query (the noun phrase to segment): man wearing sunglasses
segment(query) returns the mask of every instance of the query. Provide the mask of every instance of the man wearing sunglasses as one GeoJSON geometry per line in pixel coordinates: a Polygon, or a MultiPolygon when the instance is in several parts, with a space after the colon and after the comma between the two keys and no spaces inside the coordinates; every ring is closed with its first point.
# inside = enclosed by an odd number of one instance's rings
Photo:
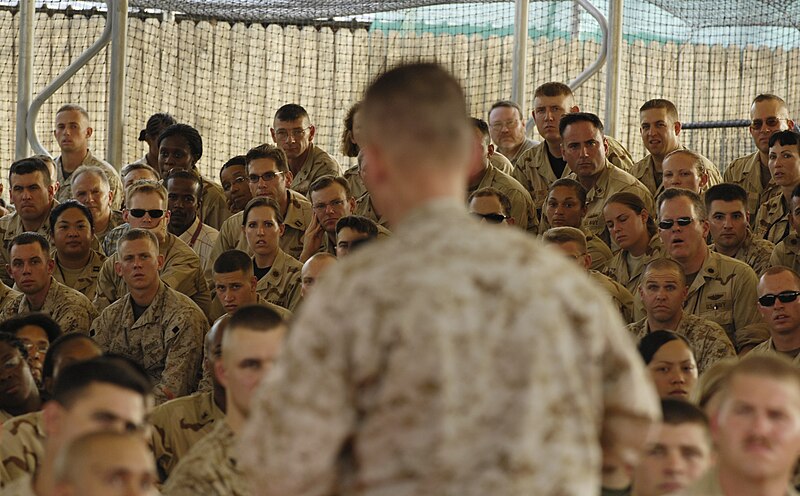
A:
{"type": "Polygon", "coordinates": [[[487,187],[481,188],[471,193],[468,199],[468,209],[470,213],[480,220],[493,224],[501,224],[514,225],[515,219],[509,215],[511,208],[511,202],[505,194],[495,188],[487,187]]]}
{"type": "MultiPolygon", "coordinates": [[[[204,277],[202,263],[199,257],[189,246],[167,230],[170,214],[167,208],[167,191],[161,184],[149,181],[142,180],[133,184],[126,192],[126,208],[123,212],[124,219],[127,223],[115,229],[112,235],[115,239],[121,239],[117,231],[124,233],[133,228],[146,229],[155,235],[159,243],[159,254],[164,257],[164,263],[160,270],[160,278],[167,286],[191,298],[207,315],[210,308],[211,298],[207,283],[204,277]]],[[[120,253],[116,252],[104,261],[98,280],[94,304],[100,312],[109,305],[128,293],[128,285],[115,271],[115,264],[119,262],[120,253]]]]}
{"type": "Polygon", "coordinates": [[[685,312],[716,322],[723,328],[740,354],[768,337],[765,327],[753,303],[756,293],[757,277],[752,268],[742,262],[710,250],[706,244],[709,228],[705,206],[700,196],[689,190],[670,188],[662,193],[658,200],[659,218],[658,228],[668,256],[678,262],[686,275],[688,291],[684,307],[685,312]]]}
{"type": "Polygon", "coordinates": [[[796,363],[800,363],[800,299],[800,275],[789,267],[777,266],[769,269],[761,276],[758,286],[758,309],[769,328],[770,339],[753,348],[752,353],[775,353],[782,354],[796,363]]]}
{"type": "Polygon", "coordinates": [[[747,209],[753,217],[757,214],[759,207],[778,192],[778,188],[774,182],[768,166],[769,138],[776,132],[794,128],[794,122],[789,116],[789,112],[786,102],[778,96],[771,94],[760,94],[753,101],[750,107],[750,121],[749,130],[757,150],[751,154],[735,159],[724,171],[724,181],[740,185],[747,191],[748,197],[747,209]]]}

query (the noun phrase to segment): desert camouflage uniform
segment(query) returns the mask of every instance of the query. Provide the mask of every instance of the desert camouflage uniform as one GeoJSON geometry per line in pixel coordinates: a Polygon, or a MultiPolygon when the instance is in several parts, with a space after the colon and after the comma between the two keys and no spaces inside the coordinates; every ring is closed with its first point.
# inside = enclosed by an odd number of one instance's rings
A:
{"type": "Polygon", "coordinates": [[[535,234],[538,230],[538,221],[535,207],[529,193],[517,180],[501,171],[490,164],[489,165],[477,187],[468,189],[468,195],[479,189],[487,187],[493,187],[506,195],[509,199],[511,203],[511,210],[508,214],[515,220],[515,224],[524,230],[529,231],[535,234]]]}
{"type": "Polygon", "coordinates": [[[22,294],[0,282],[0,315],[6,306],[10,303],[16,298],[22,294]]]}
{"type": "Polygon", "coordinates": [[[604,273],[616,281],[620,283],[628,289],[634,298],[634,320],[639,320],[646,316],[645,310],[639,292],[639,287],[646,265],[655,259],[665,257],[665,249],[659,235],[655,234],[651,239],[646,252],[630,271],[627,260],[630,253],[624,250],[619,250],[605,266],[604,273]]]}
{"type": "MultiPolygon", "coordinates": [[[[770,267],[770,259],[775,248],[774,244],[768,240],[757,238],[749,230],[741,246],[733,258],[741,261],[752,267],[758,276],[770,267]]],[[[714,243],[708,247],[713,251],[717,251],[714,243]]]]}
{"type": "Polygon", "coordinates": [[[217,230],[219,230],[225,220],[229,218],[232,214],[228,208],[227,201],[224,191],[220,185],[206,178],[201,176],[203,184],[203,192],[201,198],[200,213],[203,223],[217,230]]]}
{"type": "Polygon", "coordinates": [[[510,160],[501,154],[499,153],[493,153],[489,158],[490,164],[498,170],[508,175],[511,175],[513,171],[513,166],[510,160]]]}
{"type": "Polygon", "coordinates": [[[789,216],[789,209],[785,202],[783,195],[779,189],[778,193],[773,196],[760,206],[754,224],[754,235],[759,238],[767,239],[776,245],[792,232],[789,216]]]}
{"type": "Polygon", "coordinates": [[[370,193],[367,192],[357,199],[356,208],[353,214],[365,217],[371,220],[381,227],[389,228],[387,220],[383,216],[379,216],[376,211],[372,202],[370,193]]]}
{"type": "MultiPolygon", "coordinates": [[[[630,173],[649,189],[654,198],[658,196],[663,190],[663,183],[656,185],[655,170],[655,164],[652,155],[649,154],[641,160],[633,165],[630,173]]],[[[723,182],[722,176],[719,171],[716,165],[707,158],[703,156],[703,163],[708,175],[708,183],[700,190],[703,193],[712,186],[723,182]]],[[[686,149],[682,145],[679,149],[686,149]]]]}
{"type": "Polygon", "coordinates": [[[612,299],[615,306],[619,309],[621,317],[626,324],[633,321],[633,314],[634,300],[632,295],[624,286],[605,275],[595,270],[590,269],[588,273],[593,280],[603,287],[612,299]]]}
{"type": "Polygon", "coordinates": [[[346,170],[342,176],[347,180],[350,190],[351,196],[357,199],[366,192],[366,188],[360,175],[358,165],[354,165],[346,170]]]}
{"type": "MultiPolygon", "coordinates": [[[[94,299],[96,291],[98,277],[104,261],[106,257],[102,253],[92,250],[89,261],[83,269],[72,288],[85,296],[90,301],[94,299]]],[[[57,254],[52,254],[56,264],[53,273],[55,280],[62,284],[66,284],[64,275],[59,263],[57,254]]]]}
{"type": "MultiPolygon", "coordinates": [[[[80,165],[87,165],[96,166],[102,168],[106,173],[111,191],[114,193],[112,201],[112,209],[119,210],[124,199],[124,188],[118,171],[109,163],[96,157],[87,149],[87,154],[83,161],[80,165]]],[[[60,185],[56,197],[60,203],[73,198],[71,187],[72,174],[69,179],[65,179],[62,164],[61,155],[54,160],[56,166],[57,178],[60,185]]]]}
{"type": "MultiPolygon", "coordinates": [[[[0,249],[0,280],[5,284],[10,287],[14,285],[14,281],[5,269],[5,266],[10,263],[10,247],[11,243],[16,236],[26,231],[17,212],[13,212],[0,218],[0,236],[2,236],[2,249],[0,249]]],[[[36,232],[50,239],[50,232],[49,215],[52,208],[59,202],[53,201],[47,215],[40,228],[36,232]]]]}
{"type": "Polygon", "coordinates": [[[2,488],[0,491],[0,496],[37,496],[33,490],[33,484],[32,475],[28,474],[23,474],[23,475],[2,488]]]}
{"type": "Polygon", "coordinates": [[[279,250],[269,272],[257,282],[256,293],[269,302],[287,309],[293,312],[300,300],[301,294],[301,272],[303,264],[281,250],[279,250]]]}
{"type": "Polygon", "coordinates": [[[4,422],[0,431],[0,484],[6,484],[27,474],[33,474],[38,468],[44,455],[44,443],[45,435],[42,412],[38,411],[15,417],[4,422]]]}
{"type": "Polygon", "coordinates": [[[188,297],[168,287],[162,281],[155,298],[138,320],[134,320],[130,293],[107,307],[93,323],[90,335],[105,352],[118,353],[129,357],[143,366],[154,384],[154,395],[158,404],[173,398],[187,395],[195,388],[200,371],[204,336],[209,327],[205,315],[188,297]]]}
{"type": "MultiPolygon", "coordinates": [[[[507,172],[511,176],[516,165],[519,160],[527,151],[540,144],[541,143],[530,138],[526,137],[522,145],[517,152],[513,157],[504,157],[509,161],[512,166],[511,171],[507,172]]],[[[503,156],[496,147],[495,152],[491,157],[498,156],[503,156]]]]}
{"type": "Polygon", "coordinates": [[[792,233],[779,243],[775,247],[770,257],[769,266],[786,266],[796,271],[800,270],[800,236],[796,233],[792,233]]]}
{"type": "Polygon", "coordinates": [[[591,255],[592,258],[591,269],[603,272],[607,264],[613,257],[611,250],[605,242],[597,236],[582,228],[581,230],[586,234],[587,248],[587,253],[591,255]]]}
{"type": "Polygon", "coordinates": [[[302,195],[307,195],[310,185],[318,178],[326,175],[341,176],[341,167],[336,160],[332,158],[329,154],[313,143],[309,143],[308,154],[305,161],[298,172],[294,176],[290,185],[291,189],[302,195]]]}
{"type": "Polygon", "coordinates": [[[762,169],[758,151],[749,155],[735,159],[724,171],[724,182],[737,184],[746,190],[748,198],[747,209],[752,218],[756,217],[761,205],[773,196],[781,193],[780,189],[774,182],[770,175],[766,188],[762,186],[762,169]]]}
{"type": "Polygon", "coordinates": [[[69,288],[58,282],[51,275],[50,282],[50,287],[45,298],[42,308],[34,310],[30,308],[27,298],[22,293],[11,301],[0,313],[0,320],[5,320],[18,315],[34,312],[41,312],[47,314],[58,323],[63,333],[79,332],[85,334],[89,331],[91,323],[98,315],[97,311],[86,296],[73,289],[69,288]]]}

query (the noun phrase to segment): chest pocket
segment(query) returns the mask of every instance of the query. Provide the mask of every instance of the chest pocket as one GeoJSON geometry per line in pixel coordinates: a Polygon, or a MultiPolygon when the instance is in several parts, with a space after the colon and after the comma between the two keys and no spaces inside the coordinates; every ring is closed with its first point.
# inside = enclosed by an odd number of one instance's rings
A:
{"type": "Polygon", "coordinates": [[[703,295],[697,309],[698,311],[697,315],[717,323],[724,328],[728,336],[733,336],[735,332],[735,326],[733,310],[733,303],[730,293],[716,291],[711,293],[703,295]]]}

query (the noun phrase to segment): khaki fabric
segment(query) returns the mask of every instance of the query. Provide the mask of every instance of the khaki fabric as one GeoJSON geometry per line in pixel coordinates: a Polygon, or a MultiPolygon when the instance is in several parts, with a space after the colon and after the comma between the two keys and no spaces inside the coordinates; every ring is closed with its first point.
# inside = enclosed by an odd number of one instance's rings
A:
{"type": "Polygon", "coordinates": [[[210,290],[213,283],[212,279],[213,265],[213,261],[211,257],[214,245],[219,235],[219,231],[206,224],[200,222],[200,218],[196,216],[194,221],[185,232],[177,237],[185,243],[197,254],[200,259],[204,275],[210,290]]]}
{"type": "MultiPolygon", "coordinates": [[[[519,160],[527,151],[540,144],[539,142],[527,137],[526,137],[521,147],[513,157],[504,157],[509,161],[512,166],[511,171],[506,171],[501,167],[497,167],[507,173],[511,174],[516,165],[519,160]]],[[[502,155],[496,147],[495,152],[492,156],[502,155]]],[[[494,161],[493,165],[497,166],[494,161]]]]}
{"type": "Polygon", "coordinates": [[[591,269],[604,272],[606,265],[613,257],[611,250],[605,242],[597,236],[583,229],[586,235],[587,247],[587,251],[592,257],[591,269]]]}
{"type": "Polygon", "coordinates": [[[753,226],[754,234],[757,238],[762,238],[768,240],[774,244],[777,244],[789,235],[792,231],[789,216],[789,210],[782,193],[779,191],[760,206],[753,226]]]}
{"type": "Polygon", "coordinates": [[[109,305],[92,324],[90,335],[105,352],[112,352],[127,356],[143,366],[154,385],[154,396],[158,405],[176,397],[185,396],[195,389],[201,369],[201,361],[204,336],[209,327],[205,315],[188,297],[168,287],[162,282],[155,298],[138,320],[134,320],[131,295],[127,295],[109,305]]]}
{"type": "Polygon", "coordinates": [[[224,414],[214,402],[213,393],[209,392],[202,392],[168,401],[154,408],[150,416],[150,423],[152,427],[152,446],[157,468],[162,482],[167,479],[179,462],[200,439],[210,432],[215,422],[224,418],[224,414]]]}
{"type": "Polygon", "coordinates": [[[519,230],[475,222],[460,199],[434,201],[412,211],[386,240],[363,247],[357,256],[347,257],[321,279],[295,319],[280,356],[251,403],[250,417],[237,447],[240,461],[262,493],[302,495],[357,493],[364,496],[437,495],[587,495],[598,493],[602,458],[599,443],[603,415],[615,414],[649,423],[659,418],[658,398],[616,310],[584,271],[519,230]],[[511,453],[522,470],[510,469],[507,456],[511,453]]]}
{"type": "MultiPolygon", "coordinates": [[[[210,308],[211,297],[203,272],[200,260],[196,253],[182,241],[172,234],[167,233],[166,241],[159,248],[160,254],[164,256],[164,264],[160,272],[160,279],[171,288],[191,298],[203,312],[207,313],[210,308]]],[[[116,252],[105,260],[101,269],[97,284],[97,291],[93,304],[101,311],[128,293],[128,289],[124,279],[116,274],[114,264],[119,261],[119,253],[116,252]]]]}
{"type": "Polygon", "coordinates": [[[595,270],[589,270],[590,277],[602,287],[609,295],[612,299],[614,304],[619,310],[624,322],[628,323],[632,322],[633,317],[634,301],[632,294],[622,285],[605,275],[595,270]]]}
{"type": "Polygon", "coordinates": [[[511,175],[513,171],[513,166],[511,161],[500,153],[493,153],[489,158],[490,165],[494,167],[498,170],[508,175],[511,175]]]}
{"type": "MultiPolygon", "coordinates": [[[[96,157],[87,149],[87,154],[83,161],[80,165],[88,165],[97,166],[103,168],[109,181],[110,189],[114,193],[112,201],[112,209],[119,210],[124,200],[124,188],[118,171],[109,163],[96,157]]],[[[73,198],[71,187],[71,174],[69,179],[65,179],[62,163],[61,155],[54,160],[56,166],[57,178],[60,185],[56,197],[60,203],[73,198]]]]}
{"type": "MultiPolygon", "coordinates": [[[[770,259],[775,248],[774,244],[767,240],[755,237],[749,230],[747,235],[741,246],[733,258],[742,261],[754,269],[756,275],[760,276],[764,271],[770,267],[770,259]]],[[[713,251],[717,251],[714,243],[708,247],[713,251]]]]}
{"type": "Polygon", "coordinates": [[[509,199],[511,203],[511,210],[508,214],[515,220],[515,224],[524,230],[534,233],[538,232],[538,221],[534,204],[528,191],[514,178],[489,164],[482,179],[475,188],[468,189],[468,195],[477,190],[487,187],[493,187],[506,195],[509,199]]]}
{"type": "Polygon", "coordinates": [[[256,293],[267,301],[293,312],[300,301],[301,295],[301,272],[303,264],[281,250],[280,249],[268,273],[257,282],[256,293]]]}
{"type": "Polygon", "coordinates": [[[800,270],[800,237],[797,233],[793,233],[775,246],[775,247],[770,257],[769,266],[785,266],[791,268],[796,271],[800,270]]]}
{"type": "Polygon", "coordinates": [[[386,219],[378,215],[373,205],[370,194],[371,193],[367,192],[357,199],[356,208],[354,214],[368,218],[378,225],[388,229],[390,228],[386,219]]]}
{"type": "MultiPolygon", "coordinates": [[[[718,472],[716,468],[710,468],[705,475],[685,490],[676,494],[676,496],[728,496],[720,486],[718,472]]],[[[800,494],[787,482],[787,488],[785,496],[800,496],[800,494]]]]}
{"type": "Polygon", "coordinates": [[[33,490],[33,485],[32,476],[28,474],[25,474],[18,478],[0,490],[0,496],[37,496],[33,490]]]}
{"type": "MultiPolygon", "coordinates": [[[[23,226],[22,220],[15,211],[0,218],[0,236],[2,236],[2,247],[0,251],[0,280],[5,284],[10,287],[15,284],[5,267],[10,262],[10,247],[11,243],[16,236],[26,231],[23,226]]],[[[54,200],[42,225],[36,232],[50,239],[49,228],[49,214],[53,207],[59,203],[54,200]]]]}
{"type": "Polygon", "coordinates": [[[341,168],[337,161],[326,152],[312,142],[309,146],[308,154],[305,161],[298,172],[294,176],[291,183],[291,189],[302,195],[306,195],[311,184],[320,177],[327,175],[337,176],[341,175],[341,168]]]}
{"type": "Polygon", "coordinates": [[[351,197],[356,199],[363,195],[367,191],[359,172],[358,165],[354,165],[344,172],[343,176],[347,181],[350,188],[351,197]]]}
{"type": "Polygon", "coordinates": [[[200,214],[203,223],[217,230],[219,230],[225,220],[229,218],[232,214],[228,207],[226,197],[224,191],[220,185],[202,176],[203,192],[201,198],[200,214]]]}
{"type": "Polygon", "coordinates": [[[255,494],[247,478],[239,466],[235,449],[236,436],[224,419],[215,423],[210,433],[198,442],[181,461],[171,475],[163,489],[163,496],[194,496],[198,495],[211,496],[247,496],[255,494]]]}
{"type": "MultiPolygon", "coordinates": [[[[95,298],[98,277],[104,261],[106,257],[102,254],[93,250],[91,253],[90,258],[86,266],[82,269],[74,287],[71,288],[82,294],[91,301],[95,298]]],[[[64,285],[65,281],[64,271],[60,265],[57,255],[53,255],[56,264],[53,273],[55,280],[64,285]]]]}
{"type": "Polygon", "coordinates": [[[639,287],[646,265],[655,259],[666,256],[664,246],[658,234],[655,234],[650,241],[647,251],[638,263],[629,270],[628,261],[629,253],[624,250],[619,250],[605,266],[604,273],[624,286],[629,290],[634,297],[634,320],[640,320],[646,316],[643,304],[639,292],[639,287]]]}
{"type": "Polygon", "coordinates": [[[1,282],[0,283],[0,315],[5,308],[5,307],[22,294],[16,290],[10,288],[1,282]]]}
{"type": "Polygon", "coordinates": [[[640,320],[628,326],[629,331],[639,340],[655,330],[669,330],[686,337],[693,349],[698,368],[698,373],[702,374],[706,370],[712,365],[723,358],[736,356],[736,352],[728,336],[719,324],[697,316],[684,313],[676,329],[651,329],[646,318],[640,320]]]}
{"type": "MultiPolygon", "coordinates": [[[[783,355],[783,353],[779,352],[775,347],[774,343],[771,337],[769,339],[759,344],[752,349],[750,353],[763,354],[778,354],[783,355]]],[[[794,364],[800,364],[800,355],[793,357],[789,357],[794,364]]]]}
{"type": "MultiPolygon", "coordinates": [[[[302,195],[294,191],[288,190],[287,195],[289,200],[286,213],[284,217],[285,231],[279,242],[280,248],[292,257],[297,258],[301,255],[303,246],[303,237],[307,228],[311,222],[313,214],[311,203],[302,195]]],[[[217,257],[225,251],[232,249],[237,249],[245,252],[252,256],[253,254],[248,245],[242,230],[243,211],[235,214],[224,222],[211,254],[211,258],[214,262],[217,257]]]]}
{"type": "Polygon", "coordinates": [[[5,484],[15,480],[27,474],[33,474],[38,468],[44,455],[44,445],[45,433],[43,423],[43,416],[41,410],[9,419],[3,423],[0,433],[0,481],[5,484]]]}
{"type": "MultiPolygon", "coordinates": [[[[116,210],[112,210],[106,230],[102,233],[96,233],[92,243],[92,249],[101,253],[108,257],[108,254],[103,247],[107,236],[116,228],[125,223],[122,212],[116,210]]],[[[116,250],[116,245],[112,252],[116,250]]]]}
{"type": "Polygon", "coordinates": [[[762,187],[762,170],[758,151],[753,153],[736,159],[725,169],[723,177],[725,182],[737,184],[746,190],[748,197],[748,202],[747,206],[751,219],[755,219],[761,205],[773,196],[780,193],[780,188],[776,185],[771,177],[768,182],[766,188],[762,187]]]}
{"type": "Polygon", "coordinates": [[[75,290],[65,286],[51,277],[50,286],[41,309],[32,310],[25,295],[21,294],[12,300],[0,313],[0,320],[6,320],[17,315],[25,314],[35,311],[45,313],[58,323],[63,333],[79,332],[85,334],[89,331],[91,323],[97,317],[98,312],[87,297],[75,290]]]}
{"type": "MultiPolygon", "coordinates": [[[[655,172],[655,163],[652,155],[649,154],[641,160],[633,165],[630,173],[646,186],[655,199],[663,190],[663,184],[656,185],[655,172]]],[[[719,171],[718,167],[709,159],[701,155],[703,159],[703,163],[708,175],[708,183],[700,190],[703,193],[713,186],[723,182],[722,174],[719,171]]],[[[682,145],[680,149],[686,149],[682,145]]]]}

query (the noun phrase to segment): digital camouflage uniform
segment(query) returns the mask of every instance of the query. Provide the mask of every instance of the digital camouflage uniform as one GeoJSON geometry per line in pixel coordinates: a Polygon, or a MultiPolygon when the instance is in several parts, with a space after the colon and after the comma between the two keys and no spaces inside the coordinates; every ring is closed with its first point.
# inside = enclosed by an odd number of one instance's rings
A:
{"type": "MultiPolygon", "coordinates": [[[[109,163],[96,157],[87,149],[87,154],[80,166],[87,165],[96,166],[102,168],[106,173],[109,183],[110,189],[113,193],[112,205],[112,209],[116,210],[120,209],[124,199],[124,188],[118,171],[109,163]]],[[[54,160],[56,167],[57,179],[60,185],[56,197],[60,203],[73,198],[71,187],[72,174],[71,173],[69,179],[65,179],[61,158],[61,155],[54,160]]]]}
{"type": "MultiPolygon", "coordinates": [[[[90,255],[89,261],[83,269],[75,282],[75,285],[71,288],[82,294],[91,301],[95,298],[97,282],[103,263],[106,257],[102,254],[93,250],[90,255]]],[[[55,280],[62,284],[66,284],[64,272],[59,263],[57,254],[52,254],[56,264],[53,273],[55,280]]]]}
{"type": "Polygon", "coordinates": [[[6,320],[14,316],[34,312],[41,312],[48,315],[57,322],[64,334],[74,332],[87,333],[93,320],[97,317],[98,312],[87,297],[75,290],[65,286],[51,277],[50,284],[43,306],[39,309],[34,310],[30,308],[27,298],[22,293],[11,301],[0,313],[0,320],[6,320]]]}
{"type": "MultiPolygon", "coordinates": [[[[709,320],[690,314],[684,313],[676,329],[668,329],[678,334],[684,336],[692,346],[697,364],[699,374],[701,374],[717,361],[727,357],[736,357],[736,352],[730,340],[722,327],[718,324],[709,320]]],[[[627,326],[638,341],[654,330],[649,327],[647,317],[627,326]]],[[[668,330],[659,327],[657,330],[668,330]]]]}
{"type": "Polygon", "coordinates": [[[762,187],[762,169],[758,151],[749,155],[735,159],[725,170],[723,176],[725,182],[737,184],[746,190],[748,198],[747,209],[752,219],[755,219],[761,205],[773,196],[780,193],[780,189],[774,182],[770,175],[766,187],[762,187]]]}
{"type": "MultiPolygon", "coordinates": [[[[26,231],[23,226],[22,221],[17,212],[13,212],[0,218],[0,234],[2,237],[2,249],[0,249],[0,280],[5,284],[10,287],[14,286],[14,281],[5,269],[5,266],[10,263],[10,247],[11,243],[16,236],[26,231]]],[[[58,203],[54,201],[51,205],[46,218],[40,228],[36,232],[50,239],[49,229],[50,230],[49,218],[50,210],[58,203]]]]}
{"type": "MultiPolygon", "coordinates": [[[[745,239],[733,258],[741,261],[753,268],[757,275],[761,274],[770,267],[770,259],[775,248],[774,244],[768,240],[757,238],[748,229],[745,239]]],[[[708,247],[713,251],[717,251],[714,243],[708,247]]]]}
{"type": "Polygon", "coordinates": [[[609,295],[612,299],[615,306],[619,309],[622,319],[626,324],[632,322],[634,302],[633,297],[629,291],[624,286],[605,275],[595,270],[589,270],[590,277],[602,287],[609,295]]]}
{"type": "Polygon", "coordinates": [[[201,176],[203,184],[203,192],[201,197],[201,201],[199,215],[201,216],[203,223],[217,230],[220,229],[224,221],[232,215],[228,207],[226,197],[224,191],[220,185],[206,178],[201,176]]]}
{"type": "Polygon", "coordinates": [[[657,233],[651,239],[646,252],[633,266],[629,268],[628,260],[631,255],[625,250],[619,250],[605,266],[604,273],[624,286],[630,291],[634,298],[634,321],[639,320],[646,316],[644,307],[639,292],[639,286],[645,269],[648,263],[655,259],[665,257],[665,251],[663,243],[657,233]]]}
{"type": "Polygon", "coordinates": [[[525,230],[534,233],[538,232],[538,221],[535,208],[529,193],[517,180],[501,171],[489,164],[482,178],[476,187],[468,189],[468,195],[477,190],[487,187],[493,187],[506,195],[511,203],[511,210],[509,214],[514,220],[516,225],[525,230]]]}
{"type": "Polygon", "coordinates": [[[776,245],[792,232],[789,216],[789,209],[785,202],[783,195],[779,191],[760,206],[754,225],[754,235],[759,238],[767,239],[776,245]]]}
{"type": "Polygon", "coordinates": [[[188,297],[168,287],[162,281],[155,298],[138,320],[134,321],[131,298],[128,294],[108,306],[92,324],[90,335],[105,352],[119,353],[132,359],[143,366],[154,384],[154,395],[158,404],[170,399],[187,395],[194,390],[200,372],[204,336],[209,327],[205,315],[188,297]]]}
{"type": "Polygon", "coordinates": [[[42,412],[38,411],[15,417],[4,422],[0,431],[0,487],[27,474],[33,474],[38,468],[44,455],[44,443],[45,435],[42,412]]]}
{"type": "Polygon", "coordinates": [[[22,294],[0,282],[0,315],[6,306],[10,303],[16,298],[22,294]]]}
{"type": "Polygon", "coordinates": [[[341,176],[340,164],[326,152],[311,142],[307,151],[308,154],[305,161],[299,170],[294,176],[290,184],[291,189],[303,195],[306,195],[311,184],[320,177],[327,175],[341,176]]]}
{"type": "MultiPolygon", "coordinates": [[[[649,154],[641,160],[633,165],[630,173],[642,183],[651,193],[655,199],[663,190],[663,183],[656,185],[655,170],[655,163],[652,155],[649,154]]],[[[703,156],[703,164],[708,175],[708,183],[700,190],[703,193],[712,186],[723,182],[722,176],[719,171],[716,165],[707,158],[703,156]]],[[[679,149],[686,149],[682,145],[679,149]]]]}
{"type": "Polygon", "coordinates": [[[301,299],[301,270],[304,265],[281,250],[279,250],[269,272],[257,282],[256,293],[269,302],[287,309],[293,312],[301,299]]]}
{"type": "MultiPolygon", "coordinates": [[[[294,191],[288,190],[287,194],[289,200],[286,214],[284,218],[285,230],[279,241],[280,248],[294,258],[299,258],[302,252],[303,244],[303,237],[307,228],[311,223],[313,212],[311,204],[305,197],[294,191]]],[[[223,225],[211,254],[211,259],[215,261],[219,255],[228,250],[235,249],[243,251],[252,257],[253,253],[249,247],[242,229],[243,212],[239,212],[230,217],[223,225]]]]}

